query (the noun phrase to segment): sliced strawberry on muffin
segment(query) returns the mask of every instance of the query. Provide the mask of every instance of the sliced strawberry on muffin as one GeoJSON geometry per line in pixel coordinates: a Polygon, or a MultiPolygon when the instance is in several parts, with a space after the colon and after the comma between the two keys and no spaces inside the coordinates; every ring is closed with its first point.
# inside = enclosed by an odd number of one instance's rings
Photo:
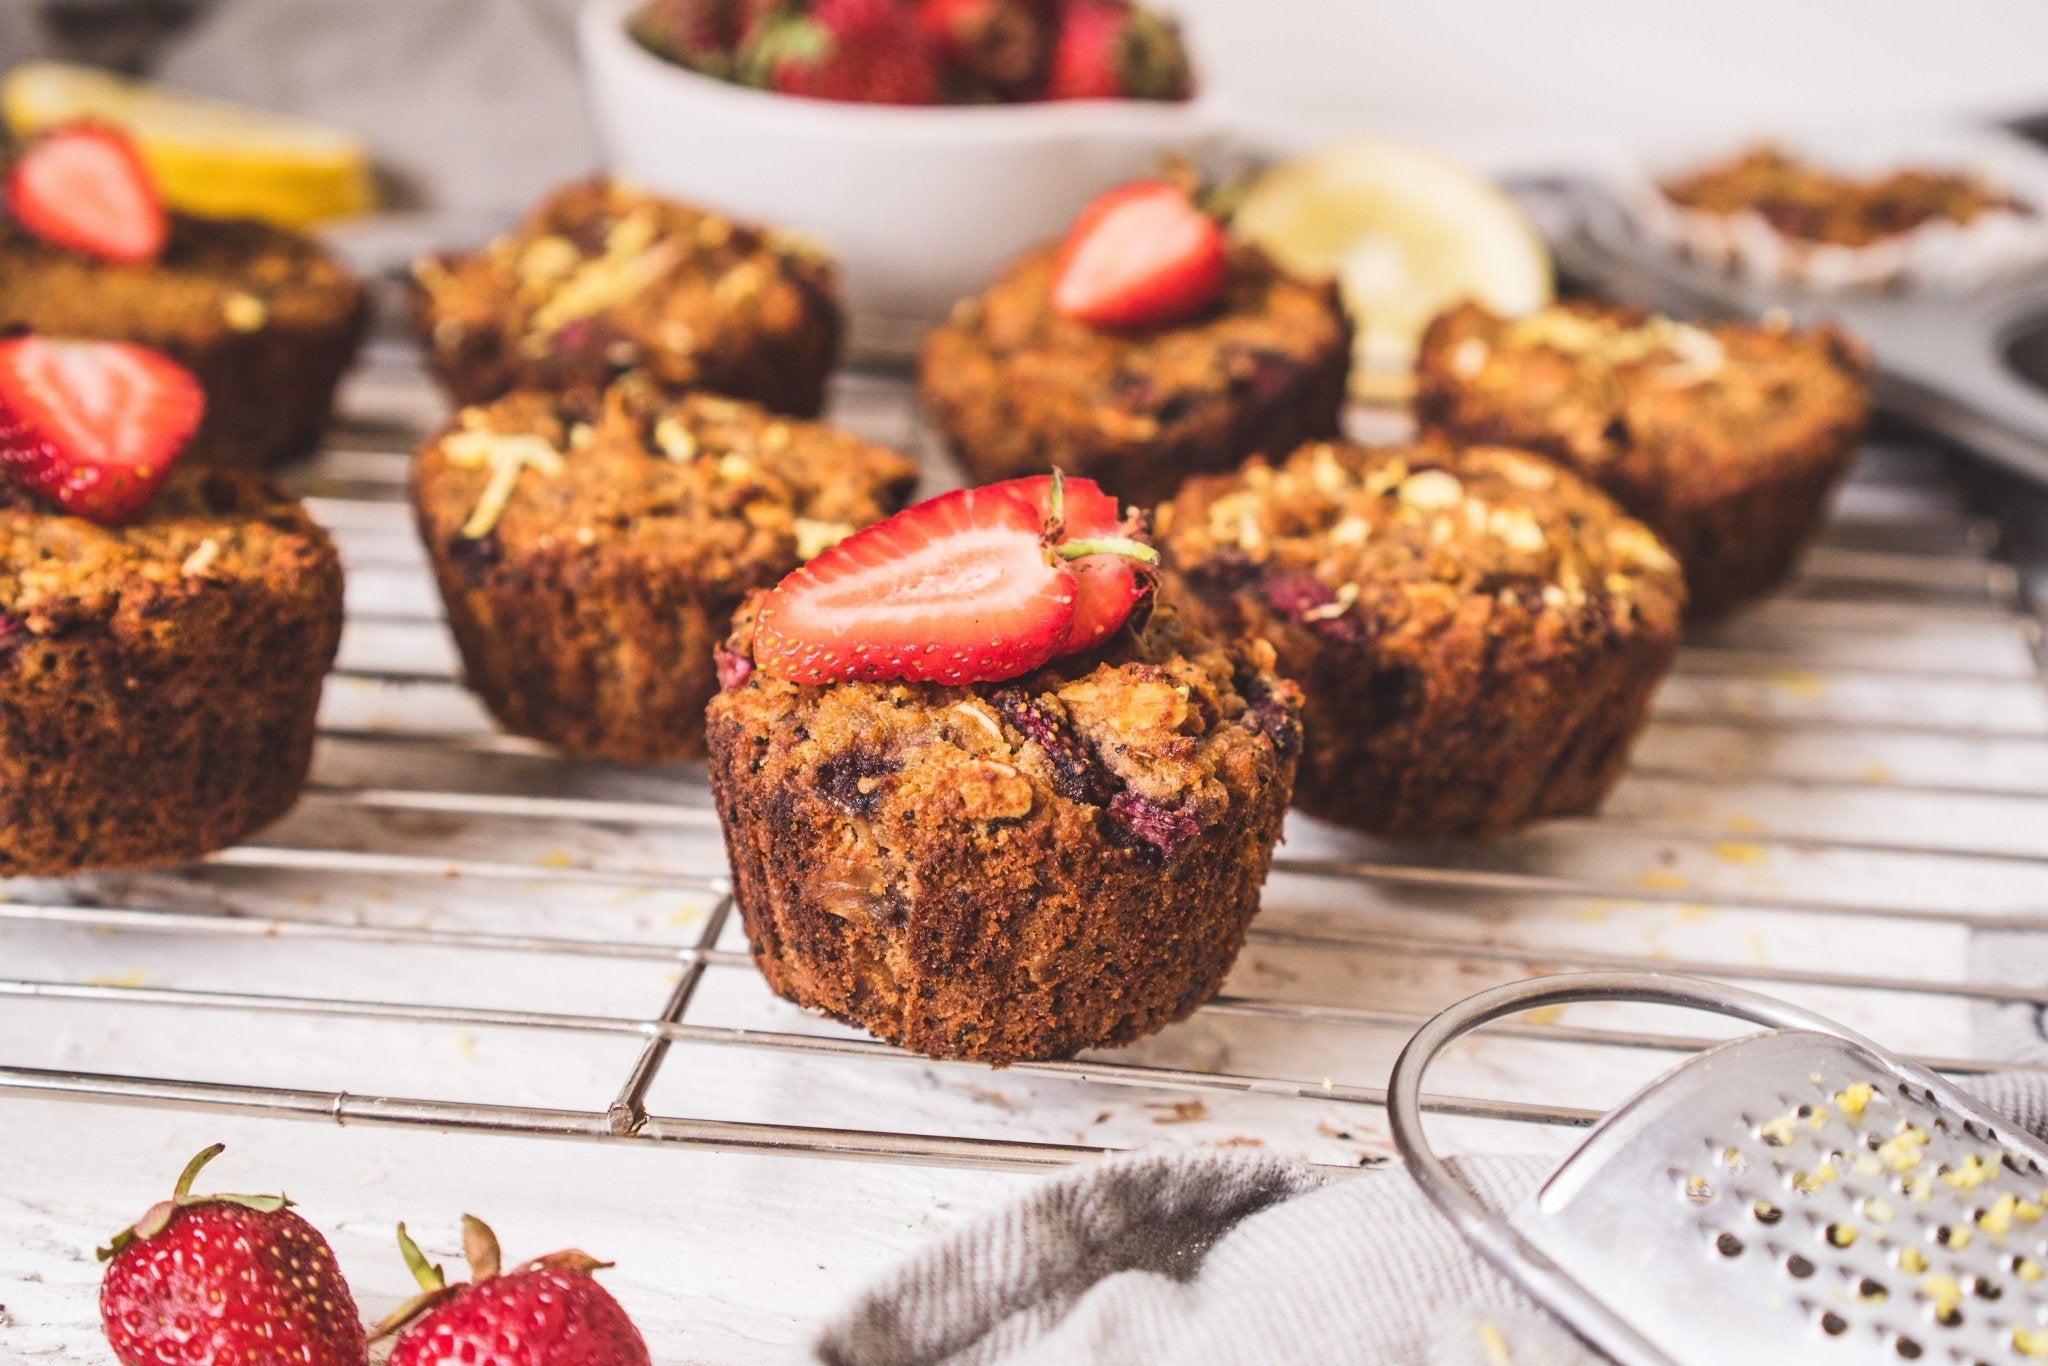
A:
{"type": "Polygon", "coordinates": [[[199,424],[206,404],[197,378],[171,358],[150,348],[121,343],[62,340],[31,335],[0,341],[0,464],[16,481],[69,513],[113,526],[135,519],[149,504],[199,424]]]}
{"type": "Polygon", "coordinates": [[[1104,327],[1155,327],[1185,320],[1212,308],[1222,295],[1228,272],[1228,246],[1220,224],[1196,204],[1188,188],[1165,181],[1140,181],[1122,186],[1094,200],[1075,222],[1061,246],[1052,281],[1052,305],[1057,311],[1078,321],[1104,327]]]}
{"type": "Polygon", "coordinates": [[[1121,535],[1121,521],[1104,522],[1100,489],[1084,480],[1067,489],[1045,477],[944,494],[846,538],[791,574],[761,601],[756,620],[755,661],[776,676],[808,684],[871,678],[948,683],[999,681],[1036,669],[1055,656],[1097,642],[1123,623],[1140,594],[1132,590],[1134,566],[1157,561],[1150,546],[1121,535]],[[1081,540],[1051,501],[1069,490],[1093,532],[1081,540]]]}
{"type": "Polygon", "coordinates": [[[934,498],[843,542],[744,607],[718,660],[723,687],[706,714],[713,780],[740,909],[757,964],[775,991],[925,1053],[1001,1063],[1123,1043],[1183,1016],[1219,988],[1257,905],[1300,749],[1299,692],[1273,676],[1263,643],[1226,644],[1189,630],[1172,610],[1149,611],[1152,553],[1139,523],[1090,481],[1040,476],[934,498]]]}
{"type": "Polygon", "coordinates": [[[129,264],[150,262],[162,255],[169,236],[169,218],[156,185],[133,141],[117,127],[84,121],[55,129],[34,140],[12,165],[5,183],[6,210],[30,232],[48,243],[104,261],[129,264]]]}

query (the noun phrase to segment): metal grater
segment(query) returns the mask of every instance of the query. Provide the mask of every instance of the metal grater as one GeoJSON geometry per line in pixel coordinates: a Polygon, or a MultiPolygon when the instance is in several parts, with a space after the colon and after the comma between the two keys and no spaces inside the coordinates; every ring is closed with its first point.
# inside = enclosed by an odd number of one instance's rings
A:
{"type": "Polygon", "coordinates": [[[1764,996],[1702,980],[1649,973],[1550,976],[1481,993],[1435,1017],[1406,1047],[1393,1073],[1388,1109],[1394,1138],[1415,1179],[1483,1255],[1598,1348],[1628,1366],[1724,1366],[1728,1363],[2019,1363],[2048,1360],[2048,1147],[1942,1080],[1826,1019],[1764,996]],[[1538,1007],[1593,1000],[1644,1002],[1698,1008],[1770,1027],[1695,1055],[1613,1110],[1531,1197],[1505,1216],[1491,1212],[1430,1148],[1420,1125],[1423,1072],[1447,1045],[1490,1020],[1538,1007]]]}

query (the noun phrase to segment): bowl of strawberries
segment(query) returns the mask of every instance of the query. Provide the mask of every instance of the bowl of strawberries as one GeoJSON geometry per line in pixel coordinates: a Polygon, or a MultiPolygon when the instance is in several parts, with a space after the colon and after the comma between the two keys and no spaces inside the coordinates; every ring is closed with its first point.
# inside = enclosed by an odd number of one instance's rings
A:
{"type": "Polygon", "coordinates": [[[984,285],[1002,263],[1030,245],[1055,237],[1090,198],[1108,186],[1154,170],[1169,155],[1202,158],[1216,142],[1221,122],[1198,84],[1177,24],[1133,0],[590,0],[581,16],[580,41],[599,131],[613,172],[643,187],[813,237],[840,259],[857,343],[892,347],[984,285]]]}

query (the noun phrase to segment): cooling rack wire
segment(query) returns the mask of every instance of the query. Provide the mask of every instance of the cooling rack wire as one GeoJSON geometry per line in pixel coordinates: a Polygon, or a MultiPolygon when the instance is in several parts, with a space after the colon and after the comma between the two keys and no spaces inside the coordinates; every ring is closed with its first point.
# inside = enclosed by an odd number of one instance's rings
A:
{"type": "MultiPolygon", "coordinates": [[[[1142,1142],[1260,1145],[1347,1167],[1386,1160],[1382,1086],[1399,1046],[1433,1011],[1485,985],[1552,970],[1675,969],[1747,984],[1823,1011],[1951,1074],[1981,1071],[2037,1031],[2047,992],[2048,861],[2048,700],[2040,635],[1996,531],[1937,453],[1907,445],[1870,448],[1798,581],[1768,604],[1691,637],[1608,811],[1486,845],[1392,846],[1293,819],[1246,952],[1221,995],[1185,1023],[1127,1050],[1000,1071],[917,1059],[772,998],[747,963],[701,767],[634,771],[564,759],[497,733],[464,692],[401,497],[406,454],[440,410],[409,352],[380,341],[351,385],[331,448],[296,477],[344,549],[350,614],[307,798],[283,823],[201,865],[174,873],[0,884],[0,1094],[319,1120],[965,1166],[1047,1166],[1142,1142]]],[[[1597,1004],[1497,1025],[1440,1064],[1433,1099],[1450,1149],[1556,1147],[1640,1082],[1721,1035],[1653,1008],[1597,1004]]],[[[836,390],[838,420],[908,450],[926,447],[902,376],[855,371],[836,390]]]]}

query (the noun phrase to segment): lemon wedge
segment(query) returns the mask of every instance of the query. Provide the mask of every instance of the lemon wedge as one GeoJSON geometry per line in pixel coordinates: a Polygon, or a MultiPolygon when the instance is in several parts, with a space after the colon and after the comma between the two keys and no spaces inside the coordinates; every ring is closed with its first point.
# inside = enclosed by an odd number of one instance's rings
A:
{"type": "Polygon", "coordinates": [[[14,68],[0,84],[0,108],[9,130],[18,140],[57,125],[88,117],[118,125],[134,137],[168,204],[185,212],[216,217],[257,217],[291,227],[358,213],[374,208],[375,194],[367,149],[356,138],[322,125],[229,103],[192,96],[83,66],[33,61],[14,68]]]}
{"type": "Polygon", "coordinates": [[[1440,310],[1464,298],[1475,299],[1496,312],[1514,315],[1538,309],[1553,298],[1552,267],[1544,242],[1512,199],[1492,183],[1441,153],[1379,138],[1344,142],[1274,166],[1248,188],[1233,217],[1233,232],[1264,247],[1284,267],[1299,274],[1336,278],[1356,328],[1352,389],[1357,397],[1375,400],[1403,399],[1412,394],[1412,365],[1421,332],[1440,310]]]}

